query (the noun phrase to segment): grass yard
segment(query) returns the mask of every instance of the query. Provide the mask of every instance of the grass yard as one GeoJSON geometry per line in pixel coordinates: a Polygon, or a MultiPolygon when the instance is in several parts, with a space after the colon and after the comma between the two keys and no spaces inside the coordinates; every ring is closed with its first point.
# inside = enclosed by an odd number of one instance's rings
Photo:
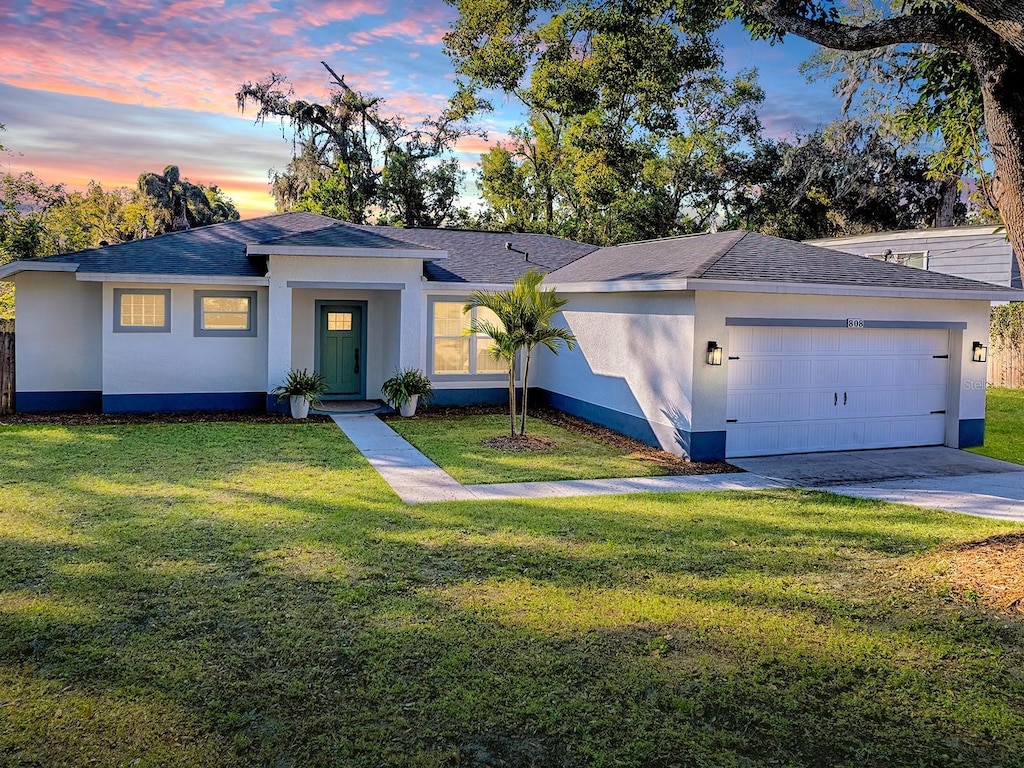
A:
{"type": "Polygon", "coordinates": [[[989,612],[969,594],[957,595],[943,574],[949,545],[1015,529],[1010,524],[807,492],[658,495],[404,507],[332,424],[204,424],[0,428],[0,764],[8,766],[545,766],[1020,766],[1024,760],[1024,621],[989,612]]]}
{"type": "Polygon", "coordinates": [[[471,484],[651,476],[665,474],[665,468],[643,457],[603,443],[590,436],[533,417],[528,421],[527,434],[553,439],[556,444],[549,450],[516,452],[491,448],[482,444],[483,439],[509,434],[508,413],[388,420],[388,425],[462,484],[471,484]]]}
{"type": "Polygon", "coordinates": [[[969,451],[1018,464],[1024,464],[1024,389],[989,388],[987,392],[985,445],[969,451]]]}

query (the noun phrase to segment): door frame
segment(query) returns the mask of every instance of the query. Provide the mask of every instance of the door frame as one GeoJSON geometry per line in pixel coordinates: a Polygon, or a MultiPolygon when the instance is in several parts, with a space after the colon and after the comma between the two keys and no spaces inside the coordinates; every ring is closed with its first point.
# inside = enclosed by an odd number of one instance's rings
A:
{"type": "Polygon", "coordinates": [[[368,309],[368,301],[364,300],[334,299],[319,299],[314,302],[315,307],[314,314],[314,371],[320,374],[320,363],[322,316],[325,309],[336,309],[341,308],[358,309],[361,315],[361,328],[360,339],[361,361],[359,376],[359,392],[354,394],[344,394],[326,393],[322,399],[333,400],[361,400],[366,399],[366,375],[368,358],[367,341],[368,309]]]}

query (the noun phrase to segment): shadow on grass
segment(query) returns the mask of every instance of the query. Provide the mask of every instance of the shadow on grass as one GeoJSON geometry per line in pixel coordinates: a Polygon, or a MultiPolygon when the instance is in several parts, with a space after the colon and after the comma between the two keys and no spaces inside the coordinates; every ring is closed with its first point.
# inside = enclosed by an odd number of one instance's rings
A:
{"type": "Polygon", "coordinates": [[[931,586],[901,575],[901,558],[943,542],[1007,530],[999,524],[807,492],[791,491],[402,506],[332,425],[313,430],[245,425],[189,425],[170,428],[108,428],[34,437],[25,429],[0,440],[0,671],[0,754],[17,764],[268,765],[917,765],[1011,765],[1024,748],[1024,691],[1019,626],[945,603],[931,586]]]}

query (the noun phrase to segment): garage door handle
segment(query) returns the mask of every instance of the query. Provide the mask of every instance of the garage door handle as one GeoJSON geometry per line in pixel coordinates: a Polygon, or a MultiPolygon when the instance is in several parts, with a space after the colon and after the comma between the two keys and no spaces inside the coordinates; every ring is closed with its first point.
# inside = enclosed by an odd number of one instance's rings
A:
{"type": "Polygon", "coordinates": [[[834,406],[837,406],[838,402],[838,394],[836,393],[834,393],[834,406]]]}
{"type": "Polygon", "coordinates": [[[844,392],[844,406],[848,405],[847,404],[847,394],[848,393],[844,392]]]}
{"type": "Polygon", "coordinates": [[[933,415],[938,414],[946,414],[946,410],[934,410],[929,413],[933,415]]]}

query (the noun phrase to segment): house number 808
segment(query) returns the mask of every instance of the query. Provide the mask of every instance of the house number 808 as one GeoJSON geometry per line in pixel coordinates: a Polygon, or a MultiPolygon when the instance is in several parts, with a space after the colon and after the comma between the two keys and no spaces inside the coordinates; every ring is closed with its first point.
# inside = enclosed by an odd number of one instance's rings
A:
{"type": "Polygon", "coordinates": [[[847,328],[855,328],[864,329],[864,319],[857,319],[851,318],[847,320],[847,328]]]}

